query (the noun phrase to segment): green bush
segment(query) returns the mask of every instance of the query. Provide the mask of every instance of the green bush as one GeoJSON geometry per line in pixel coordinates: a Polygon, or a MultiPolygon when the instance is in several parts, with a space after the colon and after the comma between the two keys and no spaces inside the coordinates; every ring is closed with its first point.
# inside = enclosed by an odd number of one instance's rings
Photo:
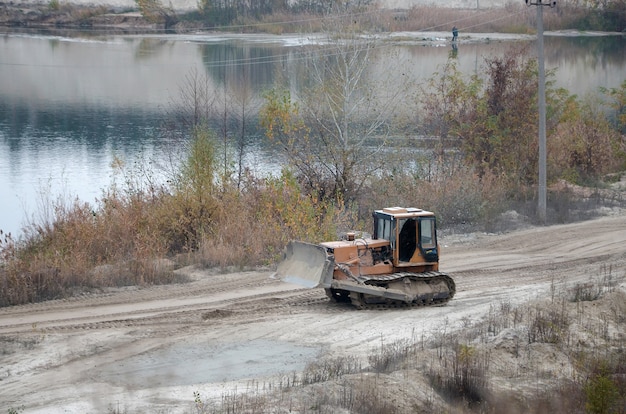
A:
{"type": "Polygon", "coordinates": [[[587,400],[585,406],[586,412],[593,414],[601,414],[618,413],[619,411],[617,404],[619,400],[619,391],[617,386],[607,374],[600,374],[590,379],[585,386],[584,389],[587,400]]]}

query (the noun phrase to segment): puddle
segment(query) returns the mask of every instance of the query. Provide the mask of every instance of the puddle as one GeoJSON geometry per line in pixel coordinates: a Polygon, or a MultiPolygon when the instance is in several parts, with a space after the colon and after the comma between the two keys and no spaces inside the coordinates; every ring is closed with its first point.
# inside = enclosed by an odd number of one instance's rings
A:
{"type": "Polygon", "coordinates": [[[262,340],[254,340],[243,343],[212,345],[204,343],[192,344],[178,344],[152,351],[100,367],[98,378],[115,385],[131,387],[140,389],[167,386],[180,386],[204,383],[217,383],[252,378],[257,378],[296,371],[302,371],[307,363],[319,354],[321,349],[282,342],[262,340]]]}

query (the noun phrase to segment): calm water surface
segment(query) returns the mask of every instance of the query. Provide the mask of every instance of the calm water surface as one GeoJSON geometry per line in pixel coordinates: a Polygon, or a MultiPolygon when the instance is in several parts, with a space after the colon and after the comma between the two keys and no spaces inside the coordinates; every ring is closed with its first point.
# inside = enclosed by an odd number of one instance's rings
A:
{"type": "MultiPolygon", "coordinates": [[[[294,92],[306,85],[307,79],[302,77],[302,55],[308,44],[317,42],[313,36],[279,36],[102,36],[95,38],[51,36],[8,33],[0,37],[0,229],[19,235],[21,227],[32,218],[36,220],[45,212],[42,205],[58,195],[93,202],[112,181],[111,163],[116,157],[126,160],[127,164],[152,162],[156,165],[164,165],[178,144],[164,140],[159,131],[164,115],[178,97],[186,77],[195,72],[207,76],[216,90],[240,91],[244,89],[253,95],[251,108],[258,107],[263,91],[273,86],[278,77],[287,80],[294,92]]],[[[545,38],[546,67],[557,69],[557,84],[580,96],[597,91],[598,87],[618,87],[626,78],[626,37],[553,37],[545,38]]],[[[460,44],[454,52],[447,43],[437,41],[428,46],[416,43],[389,45],[394,57],[391,65],[388,50],[372,54],[367,75],[374,79],[408,76],[420,83],[430,78],[451,53],[455,53],[461,70],[468,74],[480,71],[485,57],[500,55],[515,42],[497,42],[474,44],[460,44]]],[[[258,138],[246,162],[255,172],[262,173],[273,170],[272,156],[258,138]]],[[[530,43],[530,53],[534,53],[534,43],[530,43]]]]}

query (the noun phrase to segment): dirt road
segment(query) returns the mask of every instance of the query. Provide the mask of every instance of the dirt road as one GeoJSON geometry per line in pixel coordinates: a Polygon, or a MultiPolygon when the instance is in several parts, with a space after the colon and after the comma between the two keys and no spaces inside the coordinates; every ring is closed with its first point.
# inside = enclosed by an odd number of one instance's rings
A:
{"type": "Polygon", "coordinates": [[[617,277],[626,275],[626,215],[620,214],[582,223],[529,229],[504,235],[475,234],[442,239],[442,269],[453,275],[457,284],[457,296],[445,307],[358,311],[349,306],[329,302],[322,290],[308,290],[273,279],[271,271],[218,274],[203,270],[181,269],[195,279],[187,284],[114,290],[70,299],[0,309],[0,410],[33,413],[166,412],[193,412],[194,392],[218,398],[235,388],[242,390],[254,380],[262,381],[282,373],[302,370],[306,363],[325,355],[355,355],[367,362],[367,353],[381,344],[416,335],[428,336],[444,326],[460,330],[461,323],[482,318],[493,305],[507,301],[514,305],[603,276],[608,270],[617,277]]]}

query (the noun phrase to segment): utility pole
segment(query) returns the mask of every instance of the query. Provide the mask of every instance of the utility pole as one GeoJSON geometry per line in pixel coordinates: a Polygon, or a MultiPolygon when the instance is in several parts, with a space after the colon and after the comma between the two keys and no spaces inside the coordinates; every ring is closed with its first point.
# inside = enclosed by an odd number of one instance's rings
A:
{"type": "Polygon", "coordinates": [[[548,2],[541,0],[535,1],[529,0],[525,0],[526,4],[537,6],[537,42],[538,64],[538,101],[539,123],[539,166],[538,189],[538,217],[544,225],[546,221],[547,199],[547,174],[546,123],[545,81],[544,56],[543,29],[543,6],[556,7],[556,1],[552,0],[548,2]]]}

